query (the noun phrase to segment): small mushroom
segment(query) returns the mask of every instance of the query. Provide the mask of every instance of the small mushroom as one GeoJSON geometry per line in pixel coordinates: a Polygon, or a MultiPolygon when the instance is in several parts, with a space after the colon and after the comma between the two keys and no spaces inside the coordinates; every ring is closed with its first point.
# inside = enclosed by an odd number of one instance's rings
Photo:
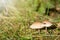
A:
{"type": "Polygon", "coordinates": [[[44,28],[44,24],[40,22],[34,22],[30,27],[31,29],[35,29],[36,30],[37,29],[40,33],[41,31],[41,29],[44,28]]]}
{"type": "Polygon", "coordinates": [[[43,24],[46,26],[44,27],[49,27],[53,25],[50,21],[45,20],[44,22],[43,20],[43,24]]]}
{"type": "Polygon", "coordinates": [[[40,29],[44,28],[44,24],[39,22],[35,22],[29,27],[32,29],[40,29]]]}
{"type": "Polygon", "coordinates": [[[43,23],[47,33],[48,33],[48,30],[47,29],[51,27],[53,25],[50,21],[46,20],[41,23],[43,23]]]}

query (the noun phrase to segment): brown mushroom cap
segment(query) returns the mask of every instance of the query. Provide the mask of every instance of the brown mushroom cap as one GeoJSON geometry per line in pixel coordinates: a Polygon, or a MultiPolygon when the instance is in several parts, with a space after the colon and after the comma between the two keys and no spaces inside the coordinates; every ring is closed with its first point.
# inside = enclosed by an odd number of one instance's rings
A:
{"type": "Polygon", "coordinates": [[[32,29],[40,29],[44,28],[44,24],[39,22],[35,22],[29,27],[32,29]]]}
{"type": "Polygon", "coordinates": [[[51,27],[49,26],[53,25],[50,21],[44,20],[46,21],[43,21],[44,26],[47,27],[51,27]]]}

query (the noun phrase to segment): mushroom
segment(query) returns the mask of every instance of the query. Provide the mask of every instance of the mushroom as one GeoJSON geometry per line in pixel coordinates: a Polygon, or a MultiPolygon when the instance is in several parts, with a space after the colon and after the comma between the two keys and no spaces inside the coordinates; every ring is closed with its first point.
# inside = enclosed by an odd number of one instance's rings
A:
{"type": "Polygon", "coordinates": [[[44,28],[44,24],[40,22],[34,22],[30,27],[31,29],[35,29],[36,30],[37,29],[40,33],[41,31],[41,29],[44,28]]]}
{"type": "Polygon", "coordinates": [[[49,28],[53,25],[50,21],[46,20],[41,23],[43,23],[45,28],[48,34],[47,28],[49,28]]]}
{"type": "Polygon", "coordinates": [[[53,25],[50,21],[44,20],[46,21],[41,22],[46,26],[44,27],[49,27],[53,25]]]}

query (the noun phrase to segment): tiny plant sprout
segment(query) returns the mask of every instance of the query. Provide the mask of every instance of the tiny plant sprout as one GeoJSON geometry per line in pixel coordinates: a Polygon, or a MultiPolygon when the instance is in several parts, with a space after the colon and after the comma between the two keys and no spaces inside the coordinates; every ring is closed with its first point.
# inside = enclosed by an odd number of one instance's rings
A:
{"type": "Polygon", "coordinates": [[[43,27],[44,29],[44,24],[39,22],[35,22],[29,27],[32,29],[38,29],[39,31],[40,32],[43,27]]]}
{"type": "Polygon", "coordinates": [[[57,28],[60,28],[60,22],[58,23],[57,24],[57,28]]]}

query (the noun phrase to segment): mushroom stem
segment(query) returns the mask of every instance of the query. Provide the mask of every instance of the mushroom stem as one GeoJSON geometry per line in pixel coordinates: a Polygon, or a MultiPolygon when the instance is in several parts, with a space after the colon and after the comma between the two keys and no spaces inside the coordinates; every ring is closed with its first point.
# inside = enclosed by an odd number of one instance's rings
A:
{"type": "Polygon", "coordinates": [[[41,30],[38,30],[39,34],[41,33],[41,30]]]}
{"type": "Polygon", "coordinates": [[[44,29],[46,29],[46,33],[49,34],[47,27],[44,29]]]}

